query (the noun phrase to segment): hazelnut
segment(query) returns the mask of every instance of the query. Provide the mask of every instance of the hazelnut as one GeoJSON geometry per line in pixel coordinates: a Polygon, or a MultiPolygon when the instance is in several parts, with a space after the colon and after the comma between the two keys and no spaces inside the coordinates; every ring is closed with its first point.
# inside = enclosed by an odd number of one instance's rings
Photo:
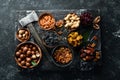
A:
{"type": "Polygon", "coordinates": [[[30,53],[35,54],[35,52],[33,51],[30,53]]]}
{"type": "Polygon", "coordinates": [[[25,65],[25,61],[21,61],[21,65],[25,65]]]}
{"type": "Polygon", "coordinates": [[[35,51],[36,49],[36,47],[34,47],[31,49],[35,51]]]}
{"type": "Polygon", "coordinates": [[[22,35],[20,34],[19,33],[18,38],[22,38],[22,35]]]}
{"type": "Polygon", "coordinates": [[[26,33],[24,34],[29,35],[29,32],[27,31],[24,32],[26,33]]]}
{"type": "Polygon", "coordinates": [[[23,34],[25,31],[26,30],[19,30],[19,34],[23,34]]]}
{"type": "Polygon", "coordinates": [[[24,52],[28,50],[27,46],[26,48],[25,46],[23,49],[24,52]]]}
{"type": "Polygon", "coordinates": [[[31,55],[31,51],[28,50],[27,52],[27,56],[31,55]]]}
{"type": "Polygon", "coordinates": [[[26,55],[22,54],[21,53],[20,58],[24,58],[25,56],[26,55]]]}
{"type": "Polygon", "coordinates": [[[21,35],[24,37],[26,37],[26,34],[21,35]]]}
{"type": "Polygon", "coordinates": [[[26,58],[26,61],[29,62],[31,61],[31,58],[26,58]]]}
{"type": "Polygon", "coordinates": [[[21,60],[21,58],[16,59],[20,62],[21,60]]]}
{"type": "Polygon", "coordinates": [[[20,53],[22,53],[22,50],[19,50],[20,53]]]}
{"type": "Polygon", "coordinates": [[[34,46],[31,45],[28,47],[32,48],[34,46]]]}
{"type": "Polygon", "coordinates": [[[19,51],[17,52],[16,53],[17,58],[19,55],[20,57],[20,52],[19,51]]]}
{"type": "Polygon", "coordinates": [[[29,51],[31,51],[31,48],[28,48],[29,51]]]}
{"type": "Polygon", "coordinates": [[[30,65],[30,63],[26,62],[26,66],[29,67],[30,65]]]}

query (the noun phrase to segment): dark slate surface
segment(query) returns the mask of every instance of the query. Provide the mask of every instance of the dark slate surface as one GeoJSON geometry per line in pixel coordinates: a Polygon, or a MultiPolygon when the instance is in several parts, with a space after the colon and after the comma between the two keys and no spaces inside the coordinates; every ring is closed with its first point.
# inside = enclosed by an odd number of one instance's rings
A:
{"type": "Polygon", "coordinates": [[[120,66],[120,25],[120,8],[119,3],[120,5],[120,0],[76,0],[0,0],[0,44],[0,80],[119,80],[120,66]],[[16,67],[13,55],[14,55],[15,44],[14,39],[14,33],[15,29],[14,25],[15,19],[14,20],[15,12],[16,10],[20,10],[37,9],[37,10],[44,9],[78,9],[80,8],[96,9],[100,8],[101,9],[102,21],[102,27],[101,25],[102,33],[102,47],[103,61],[103,65],[93,72],[95,74],[89,73],[81,73],[83,74],[76,72],[40,72],[33,72],[29,73],[21,72],[16,67]]]}

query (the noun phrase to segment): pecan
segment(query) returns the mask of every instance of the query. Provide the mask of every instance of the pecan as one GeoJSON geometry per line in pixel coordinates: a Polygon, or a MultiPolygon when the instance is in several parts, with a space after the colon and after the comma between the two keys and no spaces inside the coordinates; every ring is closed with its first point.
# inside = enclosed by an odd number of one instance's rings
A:
{"type": "Polygon", "coordinates": [[[97,16],[93,21],[94,25],[95,24],[99,23],[101,19],[100,16],[97,16]]]}
{"type": "Polygon", "coordinates": [[[94,24],[93,27],[96,29],[100,29],[100,26],[98,24],[94,24]]]}

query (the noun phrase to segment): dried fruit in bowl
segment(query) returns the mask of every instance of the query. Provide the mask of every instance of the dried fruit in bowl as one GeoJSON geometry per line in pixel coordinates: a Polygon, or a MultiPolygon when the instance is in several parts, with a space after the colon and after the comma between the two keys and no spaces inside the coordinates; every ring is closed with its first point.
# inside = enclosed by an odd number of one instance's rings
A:
{"type": "Polygon", "coordinates": [[[75,47],[79,46],[82,42],[83,36],[78,33],[79,32],[71,32],[68,36],[67,41],[68,39],[68,43],[74,47],[75,47]]]}
{"type": "Polygon", "coordinates": [[[89,12],[85,12],[80,15],[81,24],[85,26],[87,26],[91,24],[92,24],[93,18],[91,13],[89,12]]]}

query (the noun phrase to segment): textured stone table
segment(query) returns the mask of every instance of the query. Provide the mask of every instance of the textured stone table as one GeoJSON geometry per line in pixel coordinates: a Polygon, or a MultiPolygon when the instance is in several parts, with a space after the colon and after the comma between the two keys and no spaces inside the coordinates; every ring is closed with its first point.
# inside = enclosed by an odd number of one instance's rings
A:
{"type": "Polygon", "coordinates": [[[120,5],[119,7],[120,1],[118,0],[74,0],[0,0],[0,44],[0,80],[69,80],[67,79],[72,80],[120,80],[119,78],[120,68],[120,25],[120,5]],[[83,74],[76,72],[41,72],[43,73],[36,72],[38,73],[33,72],[29,73],[30,74],[26,73],[19,72],[15,64],[14,57],[13,58],[15,46],[14,41],[14,31],[15,29],[14,24],[15,20],[14,18],[16,9],[17,10],[31,10],[35,9],[39,10],[44,9],[79,9],[79,8],[98,9],[98,7],[101,11],[102,21],[101,30],[102,28],[102,47],[103,61],[103,66],[94,71],[94,74],[91,75],[91,73],[86,75],[86,74],[87,73],[83,74]]]}

